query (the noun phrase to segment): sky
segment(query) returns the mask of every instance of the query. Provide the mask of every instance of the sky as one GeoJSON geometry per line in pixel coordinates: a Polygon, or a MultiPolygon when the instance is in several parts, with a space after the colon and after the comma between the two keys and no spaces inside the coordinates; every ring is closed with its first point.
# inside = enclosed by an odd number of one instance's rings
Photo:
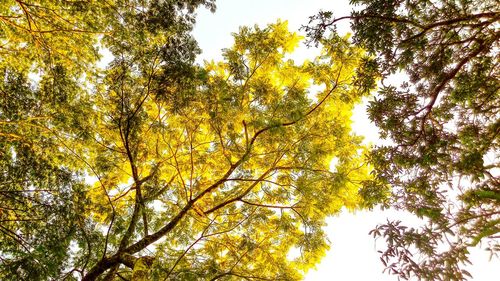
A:
{"type": "MultiPolygon", "coordinates": [[[[260,26],[275,22],[279,19],[288,21],[290,31],[298,31],[301,26],[307,24],[309,16],[316,14],[320,9],[333,11],[336,16],[347,15],[352,9],[348,4],[348,0],[217,0],[217,12],[213,14],[206,10],[199,10],[194,35],[203,51],[202,55],[198,59],[199,64],[206,60],[222,60],[221,49],[231,46],[233,41],[231,33],[237,32],[240,26],[252,26],[256,24],[260,26]]],[[[398,280],[395,276],[382,273],[384,268],[379,259],[379,254],[377,250],[383,249],[383,241],[376,241],[367,233],[378,224],[386,222],[387,218],[404,220],[408,224],[418,224],[419,220],[407,214],[391,210],[385,211],[376,210],[374,211],[359,211],[355,213],[344,211],[339,215],[328,219],[326,229],[331,244],[331,248],[327,255],[317,267],[306,275],[306,281],[364,280],[385,281],[398,280]]],[[[493,281],[500,280],[500,260],[495,258],[489,262],[489,254],[482,249],[471,249],[471,260],[474,265],[467,268],[477,281],[493,281]]],[[[364,135],[366,143],[376,143],[378,139],[376,127],[368,121],[365,111],[366,103],[356,107],[353,116],[353,129],[357,134],[364,135]]],[[[317,51],[301,45],[292,58],[298,62],[307,58],[312,58],[317,51]]],[[[347,22],[340,25],[338,30],[342,33],[349,31],[347,22]]]]}

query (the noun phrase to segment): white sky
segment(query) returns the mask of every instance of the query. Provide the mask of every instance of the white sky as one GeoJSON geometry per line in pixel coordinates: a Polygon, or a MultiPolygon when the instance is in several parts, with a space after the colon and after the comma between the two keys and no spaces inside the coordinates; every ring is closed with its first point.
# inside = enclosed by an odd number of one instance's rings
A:
{"type": "MultiPolygon", "coordinates": [[[[199,10],[194,35],[203,51],[198,60],[201,64],[202,60],[221,60],[221,49],[232,46],[231,33],[237,32],[239,26],[247,25],[252,26],[256,24],[263,26],[269,23],[274,23],[277,19],[288,20],[290,30],[295,31],[308,22],[308,17],[317,13],[320,9],[333,11],[337,16],[346,15],[351,11],[347,0],[253,0],[249,1],[237,0],[217,0],[217,10],[214,15],[205,10],[199,10]]],[[[311,270],[306,277],[307,281],[356,280],[368,280],[387,281],[398,280],[394,275],[382,274],[383,266],[376,251],[376,247],[380,248],[384,247],[382,241],[375,242],[368,233],[374,226],[385,222],[387,217],[394,219],[399,218],[410,223],[419,223],[416,219],[404,214],[393,211],[359,211],[355,214],[344,212],[337,217],[330,218],[326,228],[331,244],[331,249],[316,270],[311,270]]],[[[497,258],[488,263],[489,255],[482,249],[472,249],[471,260],[475,264],[468,269],[477,281],[489,281],[500,280],[500,263],[497,258]]],[[[368,122],[363,106],[358,106],[355,110],[353,119],[354,123],[353,128],[358,134],[365,135],[367,142],[377,142],[376,127],[368,122]]],[[[314,57],[314,50],[302,46],[293,57],[296,60],[314,57]]],[[[340,26],[339,31],[347,32],[349,24],[345,23],[340,26]]]]}

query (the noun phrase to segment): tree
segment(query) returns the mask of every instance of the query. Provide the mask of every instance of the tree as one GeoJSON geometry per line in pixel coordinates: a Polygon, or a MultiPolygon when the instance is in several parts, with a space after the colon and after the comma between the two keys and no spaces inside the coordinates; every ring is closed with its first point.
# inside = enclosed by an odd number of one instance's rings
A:
{"type": "MultiPolygon", "coordinates": [[[[405,279],[415,276],[419,280],[464,280],[469,274],[461,265],[469,262],[467,249],[485,242],[493,255],[499,252],[500,215],[499,164],[499,101],[498,44],[499,40],[498,25],[500,18],[497,1],[428,1],[424,0],[410,1],[354,0],[353,4],[361,6],[349,16],[334,19],[331,12],[322,12],[312,18],[307,30],[313,40],[318,40],[329,30],[334,32],[336,21],[351,19],[355,42],[377,57],[377,65],[384,79],[377,95],[368,108],[370,118],[379,128],[381,137],[391,141],[391,145],[378,145],[371,154],[371,162],[379,179],[391,185],[393,190],[392,206],[412,213],[426,220],[422,228],[403,226],[398,220],[379,226],[372,232],[375,237],[384,236],[389,245],[381,258],[390,271],[405,279]],[[408,81],[398,86],[387,84],[385,78],[400,71],[407,74],[408,81]]],[[[376,186],[365,188],[365,195],[377,194],[376,186]]]]}
{"type": "MultiPolygon", "coordinates": [[[[98,70],[95,63],[98,58],[95,46],[98,42],[109,49],[114,39],[125,35],[129,28],[140,34],[154,29],[159,36],[169,34],[169,40],[190,40],[186,34],[193,22],[192,9],[201,4],[213,8],[212,1],[181,1],[165,3],[140,1],[101,2],[80,1],[4,1],[0,5],[0,37],[2,41],[0,64],[2,78],[0,86],[0,165],[2,172],[0,179],[0,279],[43,280],[51,278],[68,278],[74,271],[62,272],[72,264],[67,261],[75,256],[71,251],[75,242],[90,244],[97,235],[85,221],[84,205],[89,203],[86,198],[87,188],[83,181],[88,165],[82,162],[71,161],[64,149],[77,148],[81,151],[85,149],[82,144],[91,137],[88,116],[92,115],[91,88],[96,85],[98,70]],[[157,22],[159,17],[170,22],[166,23],[157,22]],[[112,32],[108,32],[108,25],[113,25],[112,32]]],[[[73,264],[80,265],[89,259],[90,253],[74,259],[73,264]]]]}
{"type": "Polygon", "coordinates": [[[10,188],[1,192],[2,220],[9,222],[2,233],[0,275],[1,279],[57,279],[110,280],[114,279],[235,280],[246,278],[281,280],[296,280],[322,257],[328,246],[322,228],[325,217],[337,213],[343,205],[353,210],[365,204],[357,193],[361,183],[371,180],[363,160],[360,138],[350,133],[350,118],[353,105],[369,92],[368,85],[360,80],[367,61],[362,50],[348,44],[345,38],[331,37],[330,44],[316,60],[299,65],[285,58],[297,45],[300,37],[288,31],[285,23],[279,22],[264,28],[242,28],[235,36],[235,46],[225,50],[223,63],[207,62],[204,67],[193,65],[198,48],[190,35],[193,9],[206,1],[152,1],[145,4],[117,5],[110,16],[117,19],[108,24],[112,35],[105,34],[100,42],[114,54],[114,60],[104,72],[82,78],[60,63],[38,83],[26,79],[27,74],[5,68],[8,74],[3,86],[6,100],[15,94],[16,107],[4,107],[0,113],[6,124],[2,129],[2,165],[12,167],[1,182],[10,188]],[[298,258],[290,260],[287,254],[294,248],[301,252],[298,258]],[[334,156],[340,160],[334,171],[329,168],[334,156]],[[26,147],[30,158],[24,162],[22,151],[26,147]],[[323,88],[315,94],[309,90],[313,85],[323,88]],[[87,185],[84,178],[94,178],[95,183],[87,185]],[[10,194],[22,194],[21,200],[10,194]],[[28,223],[19,218],[31,217],[28,223]]]}
{"type": "Polygon", "coordinates": [[[360,182],[368,178],[357,149],[361,149],[358,138],[349,134],[349,118],[353,103],[365,93],[350,85],[354,78],[353,72],[361,62],[362,53],[341,40],[316,61],[298,65],[284,58],[297,44],[299,37],[287,31],[285,23],[278,23],[265,28],[243,28],[235,36],[235,46],[224,51],[225,61],[220,63],[207,63],[204,69],[193,67],[172,78],[160,60],[148,59],[143,70],[136,71],[117,59],[110,70],[105,85],[94,104],[103,111],[93,123],[98,124],[93,130],[104,145],[92,155],[99,155],[90,161],[105,171],[98,174],[99,180],[90,193],[93,208],[88,210],[96,224],[107,228],[107,241],[94,253],[98,255],[83,280],[91,280],[103,274],[118,274],[126,278],[132,274],[126,267],[135,268],[140,260],[149,256],[152,261],[149,274],[155,279],[225,279],[260,278],[278,280],[293,280],[301,278],[301,272],[316,263],[327,248],[322,226],[325,217],[339,211],[343,205],[353,209],[360,204],[357,192],[360,182]],[[312,83],[325,86],[312,101],[307,90],[312,83]],[[302,254],[296,261],[289,261],[286,256],[292,247],[298,247],[302,254]],[[330,159],[337,156],[341,162],[335,173],[329,170],[330,159]],[[146,251],[152,245],[155,249],[153,256],[146,251]]]}

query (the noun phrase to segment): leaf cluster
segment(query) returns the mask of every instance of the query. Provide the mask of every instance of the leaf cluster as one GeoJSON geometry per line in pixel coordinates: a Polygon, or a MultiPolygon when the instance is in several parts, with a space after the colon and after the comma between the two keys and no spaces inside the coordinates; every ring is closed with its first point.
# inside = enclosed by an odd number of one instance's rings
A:
{"type": "Polygon", "coordinates": [[[313,41],[319,42],[323,36],[334,29],[335,22],[349,18],[354,32],[353,42],[365,48],[376,57],[375,62],[383,78],[377,97],[370,103],[368,111],[370,119],[379,127],[381,137],[390,141],[391,145],[377,146],[370,155],[379,179],[393,187],[393,207],[409,211],[419,217],[426,219],[427,223],[423,228],[403,228],[395,221],[379,227],[375,234],[386,238],[390,245],[383,254],[383,258],[390,271],[406,279],[412,276],[426,280],[463,280],[469,275],[461,265],[468,262],[468,248],[481,242],[490,244],[489,248],[495,255],[498,250],[498,226],[499,202],[496,198],[499,193],[498,170],[499,132],[498,27],[500,17],[497,1],[398,1],[354,0],[353,4],[361,6],[349,16],[334,19],[331,12],[323,12],[311,18],[311,24],[306,28],[313,41]],[[390,76],[401,72],[406,73],[408,81],[396,85],[386,82],[390,76]]]}

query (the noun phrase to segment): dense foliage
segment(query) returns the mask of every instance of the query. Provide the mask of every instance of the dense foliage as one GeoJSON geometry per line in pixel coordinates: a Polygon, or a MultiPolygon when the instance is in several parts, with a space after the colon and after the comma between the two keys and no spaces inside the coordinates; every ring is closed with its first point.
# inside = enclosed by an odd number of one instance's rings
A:
{"type": "Polygon", "coordinates": [[[2,44],[0,66],[3,76],[0,87],[0,280],[130,280],[239,280],[247,278],[270,280],[296,280],[322,257],[328,247],[322,228],[326,217],[339,211],[341,207],[356,208],[365,204],[358,194],[359,186],[370,179],[362,158],[363,150],[359,138],[350,133],[351,109],[373,86],[362,74],[368,65],[362,49],[351,46],[345,38],[331,37],[327,46],[316,60],[298,65],[284,58],[298,45],[300,37],[288,31],[285,23],[279,22],[264,28],[241,28],[232,47],[224,50],[224,61],[195,65],[194,60],[199,50],[190,35],[195,7],[202,5],[214,9],[212,1],[15,1],[3,1],[0,12],[2,44]],[[113,60],[105,70],[97,68],[98,48],[108,48],[113,55],[113,60]],[[336,169],[329,169],[332,158],[338,158],[336,169]],[[293,250],[300,253],[297,257],[289,256],[293,250]]]}
{"type": "Polygon", "coordinates": [[[498,28],[500,17],[498,1],[478,0],[352,0],[353,5],[361,5],[349,16],[334,19],[331,12],[322,12],[312,18],[312,22],[306,29],[313,40],[319,40],[329,31],[335,31],[335,23],[341,20],[352,20],[353,41],[377,56],[377,65],[384,79],[377,96],[369,105],[369,117],[379,128],[381,137],[390,141],[391,145],[378,145],[370,155],[378,178],[391,185],[393,190],[392,206],[412,213],[426,220],[424,227],[408,227],[397,221],[379,226],[373,232],[374,236],[384,236],[389,246],[381,256],[389,271],[406,279],[412,276],[426,280],[463,280],[470,274],[462,268],[468,261],[468,248],[481,244],[495,254],[499,251],[500,224],[499,139],[500,128],[499,69],[498,55],[500,34],[498,28]],[[400,72],[407,74],[407,81],[398,86],[387,82],[389,76],[400,72]]]}

